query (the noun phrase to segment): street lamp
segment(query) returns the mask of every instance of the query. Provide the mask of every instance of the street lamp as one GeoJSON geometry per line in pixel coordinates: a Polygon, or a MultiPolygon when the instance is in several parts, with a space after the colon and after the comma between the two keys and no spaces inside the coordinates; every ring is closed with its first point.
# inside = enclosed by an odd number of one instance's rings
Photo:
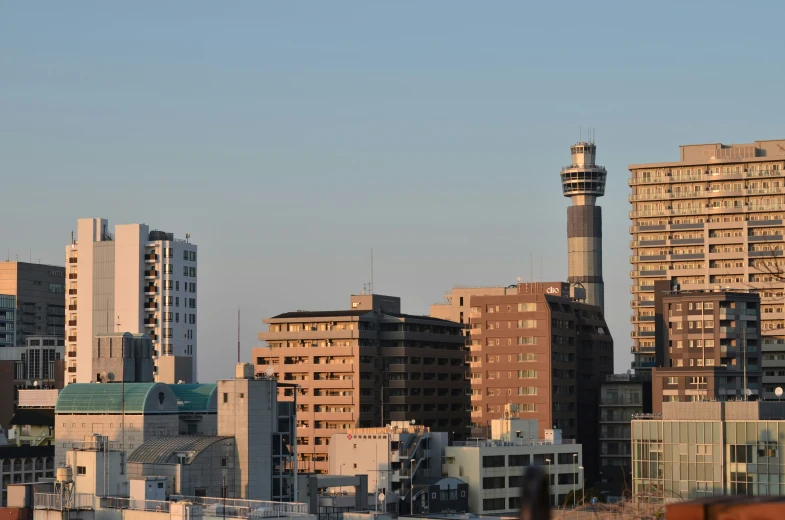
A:
{"type": "Polygon", "coordinates": [[[413,479],[414,465],[417,459],[413,458],[409,460],[411,464],[410,467],[410,514],[412,515],[414,514],[413,505],[413,479]]]}

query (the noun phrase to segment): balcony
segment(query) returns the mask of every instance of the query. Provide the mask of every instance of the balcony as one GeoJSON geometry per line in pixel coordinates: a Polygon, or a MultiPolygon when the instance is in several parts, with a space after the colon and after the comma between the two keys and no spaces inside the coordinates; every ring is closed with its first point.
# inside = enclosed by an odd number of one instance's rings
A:
{"type": "Polygon", "coordinates": [[[77,273],[69,273],[68,277],[70,280],[74,280],[77,279],[78,276],[77,273]]]}
{"type": "Polygon", "coordinates": [[[159,271],[153,269],[144,272],[144,277],[147,279],[152,279],[158,277],[160,273],[159,271]]]}
{"type": "Polygon", "coordinates": [[[158,324],[158,320],[155,318],[149,318],[144,320],[144,325],[152,327],[153,326],[157,326],[158,324]]]}
{"type": "Polygon", "coordinates": [[[667,274],[667,270],[647,270],[643,271],[632,271],[630,276],[664,276],[667,274]]]}
{"type": "Polygon", "coordinates": [[[152,263],[152,262],[156,262],[159,258],[158,254],[152,253],[154,254],[146,254],[144,257],[145,262],[152,263]]]}
{"type": "Polygon", "coordinates": [[[671,245],[702,245],[704,242],[704,238],[694,238],[672,239],[670,242],[671,245]]]}
{"type": "Polygon", "coordinates": [[[748,236],[748,242],[756,242],[779,241],[783,241],[783,234],[777,234],[775,235],[768,235],[752,236],[748,236]]]}
{"type": "Polygon", "coordinates": [[[154,302],[148,302],[144,304],[144,310],[149,311],[154,311],[158,310],[158,304],[154,302]]]}
{"type": "Polygon", "coordinates": [[[76,295],[77,293],[77,289],[73,288],[71,289],[69,289],[68,292],[69,295],[76,295]]]}
{"type": "Polygon", "coordinates": [[[747,252],[749,257],[772,257],[783,256],[783,250],[755,251],[751,250],[747,252]]]}
{"type": "Polygon", "coordinates": [[[76,257],[72,257],[68,260],[70,264],[74,264],[77,263],[78,259],[76,257]]]}
{"type": "Polygon", "coordinates": [[[67,339],[68,342],[76,342],[77,340],[77,336],[68,336],[67,339]]]}
{"type": "Polygon", "coordinates": [[[67,352],[67,357],[71,358],[75,358],[77,354],[75,350],[72,350],[67,352]]]}
{"type": "Polygon", "coordinates": [[[75,327],[77,324],[77,320],[69,320],[68,322],[68,326],[71,327],[75,327]]]}
{"type": "Polygon", "coordinates": [[[77,305],[73,304],[75,305],[69,305],[68,308],[69,311],[76,311],[77,309],[77,305]]]}
{"type": "Polygon", "coordinates": [[[156,285],[149,285],[151,286],[146,286],[144,289],[144,294],[147,295],[157,294],[158,290],[158,286],[156,285]]]}
{"type": "Polygon", "coordinates": [[[76,368],[75,366],[71,366],[67,368],[67,371],[70,373],[76,373],[76,368]]]}

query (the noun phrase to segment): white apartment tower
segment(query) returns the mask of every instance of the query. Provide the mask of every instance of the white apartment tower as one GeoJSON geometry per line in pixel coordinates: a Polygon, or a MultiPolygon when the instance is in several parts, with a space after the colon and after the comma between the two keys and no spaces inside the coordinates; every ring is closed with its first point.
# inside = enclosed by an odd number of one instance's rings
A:
{"type": "Polygon", "coordinates": [[[66,268],[68,272],[66,364],[65,383],[86,383],[98,380],[92,365],[92,346],[95,335],[119,332],[148,333],[153,341],[154,380],[165,383],[196,382],[197,369],[197,246],[182,239],[175,239],[173,234],[154,230],[143,224],[116,225],[112,234],[105,218],[78,219],[77,235],[66,248],[66,268]]]}

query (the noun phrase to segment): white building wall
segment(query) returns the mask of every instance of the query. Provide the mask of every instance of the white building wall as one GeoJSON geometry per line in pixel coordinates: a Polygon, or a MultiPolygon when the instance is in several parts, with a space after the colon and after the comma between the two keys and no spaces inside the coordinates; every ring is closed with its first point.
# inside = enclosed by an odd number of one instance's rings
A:
{"type": "Polygon", "coordinates": [[[558,504],[558,495],[565,495],[574,489],[582,489],[583,473],[577,469],[582,463],[582,446],[577,444],[541,444],[543,445],[451,446],[446,448],[443,471],[448,476],[461,479],[469,485],[469,512],[478,515],[499,513],[515,510],[511,508],[486,510],[483,505],[484,499],[497,498],[504,498],[505,506],[509,505],[511,497],[520,497],[520,486],[495,489],[483,489],[483,479],[487,477],[503,477],[508,484],[510,477],[517,477],[523,474],[525,467],[509,465],[509,455],[529,455],[533,464],[533,455],[554,454],[550,465],[545,465],[545,469],[553,475],[554,484],[550,488],[552,505],[558,504]],[[483,456],[505,456],[505,465],[501,467],[487,468],[483,466],[483,456]],[[571,454],[578,453],[577,464],[558,464],[558,454],[571,454]],[[558,474],[577,474],[578,483],[558,485],[558,474]]]}
{"type": "Polygon", "coordinates": [[[116,332],[130,332],[136,334],[144,332],[142,307],[143,297],[144,244],[147,239],[149,229],[147,225],[127,224],[115,226],[115,257],[114,272],[115,315],[117,326],[116,332]]]}
{"type": "Polygon", "coordinates": [[[149,226],[142,224],[122,224],[110,231],[107,219],[90,218],[78,220],[76,243],[66,246],[66,269],[69,275],[67,282],[67,305],[76,305],[76,310],[67,310],[67,322],[76,322],[76,326],[66,326],[67,338],[76,337],[76,341],[66,341],[66,384],[73,382],[88,383],[96,380],[92,364],[92,341],[95,334],[115,332],[147,333],[154,337],[155,367],[161,355],[192,357],[191,383],[197,381],[197,250],[197,246],[181,239],[149,241],[149,226]],[[145,311],[145,302],[153,297],[159,307],[155,310],[145,311]],[[159,288],[154,296],[144,294],[147,285],[155,285],[159,288]],[[144,272],[154,267],[157,275],[146,280],[144,272]],[[156,262],[146,262],[144,256],[149,253],[157,254],[156,262]],[[144,326],[147,317],[158,320],[153,327],[144,326]],[[78,257],[76,264],[68,261],[73,255],[78,257]]]}

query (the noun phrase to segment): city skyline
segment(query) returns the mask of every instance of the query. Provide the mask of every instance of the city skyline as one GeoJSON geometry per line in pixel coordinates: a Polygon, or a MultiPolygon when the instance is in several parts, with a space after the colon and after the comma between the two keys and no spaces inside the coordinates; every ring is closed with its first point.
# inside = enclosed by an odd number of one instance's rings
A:
{"type": "Polygon", "coordinates": [[[744,142],[785,137],[779,124],[785,109],[777,102],[785,72],[776,68],[782,41],[774,23],[784,8],[774,2],[745,39],[718,38],[740,23],[719,5],[709,13],[697,6],[680,6],[678,19],[667,7],[631,11],[596,5],[574,17],[555,6],[524,7],[506,4],[497,11],[436,3],[409,11],[381,6],[314,6],[306,12],[292,7],[245,5],[232,12],[196,3],[185,13],[173,5],[147,9],[50,5],[43,13],[28,5],[4,6],[0,62],[4,69],[0,149],[7,214],[15,217],[0,235],[9,259],[62,265],[62,251],[78,218],[104,216],[112,222],[146,222],[183,236],[189,232],[200,246],[200,381],[231,376],[236,346],[236,312],[242,309],[242,361],[248,361],[263,319],[306,300],[315,308],[343,308],[343,294],[360,291],[370,278],[370,249],[374,251],[374,291],[403,297],[409,312],[423,314],[456,284],[481,285],[567,279],[566,201],[559,192],[558,170],[566,164],[564,151],[593,125],[608,180],[602,208],[606,316],[615,341],[615,373],[630,368],[629,164],[678,159],[678,145],[705,142],[744,142]],[[765,81],[731,74],[732,63],[765,70],[765,81]],[[382,225],[391,231],[376,242],[367,240],[382,225]],[[658,31],[663,24],[681,36],[671,41],[658,31]],[[585,27],[601,24],[609,29],[586,36],[585,27]],[[641,21],[632,25],[622,18],[633,13],[641,21]]]}

